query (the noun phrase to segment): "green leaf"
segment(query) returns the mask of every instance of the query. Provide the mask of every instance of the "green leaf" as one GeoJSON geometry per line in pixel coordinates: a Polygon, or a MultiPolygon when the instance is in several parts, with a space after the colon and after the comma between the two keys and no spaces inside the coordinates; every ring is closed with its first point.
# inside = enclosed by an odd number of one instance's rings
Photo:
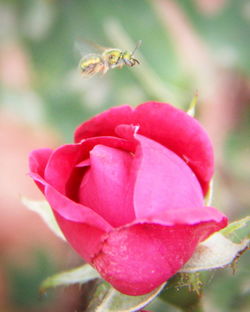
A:
{"type": "Polygon", "coordinates": [[[59,286],[66,286],[78,283],[82,284],[94,279],[99,278],[100,278],[100,276],[95,269],[92,268],[89,264],[85,264],[85,265],[75,268],[71,270],[59,273],[49,277],[43,281],[40,287],[40,292],[44,293],[47,289],[52,288],[59,286]]]}
{"type": "Polygon", "coordinates": [[[24,205],[29,209],[32,211],[36,212],[44,221],[47,225],[52,231],[55,234],[62,239],[66,241],[65,237],[64,236],[57,223],[51,208],[47,201],[36,201],[28,199],[22,196],[21,200],[24,205]]]}
{"type": "Polygon", "coordinates": [[[185,272],[189,273],[194,272],[215,269],[224,267],[230,264],[238,257],[240,253],[247,249],[250,241],[250,239],[246,238],[239,244],[234,243],[230,240],[221,234],[222,233],[217,232],[211,236],[205,241],[199,244],[195,252],[192,257],[182,268],[179,272],[185,272]]]}
{"type": "Polygon", "coordinates": [[[150,302],[159,294],[166,284],[166,283],[159,287],[153,291],[145,295],[139,296],[130,296],[120,293],[105,282],[104,282],[99,285],[95,294],[86,312],[127,312],[138,311],[150,302]]]}

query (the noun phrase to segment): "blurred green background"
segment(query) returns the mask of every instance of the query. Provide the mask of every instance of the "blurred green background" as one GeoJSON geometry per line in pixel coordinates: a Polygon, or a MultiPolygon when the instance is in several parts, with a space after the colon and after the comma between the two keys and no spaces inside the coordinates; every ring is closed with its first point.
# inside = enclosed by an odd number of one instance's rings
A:
{"type": "MultiPolygon", "coordinates": [[[[39,218],[23,208],[19,202],[20,193],[35,198],[41,198],[35,187],[26,175],[28,153],[35,148],[56,146],[63,142],[72,142],[74,127],[91,116],[112,106],[124,104],[136,105],[146,101],[154,100],[167,102],[186,110],[195,93],[198,92],[197,117],[207,130],[214,144],[216,160],[215,195],[213,205],[225,212],[232,221],[249,214],[250,196],[250,168],[249,164],[250,150],[250,0],[164,0],[98,0],[1,0],[0,5],[0,116],[1,168],[0,191],[1,203],[0,246],[0,311],[84,311],[84,301],[88,291],[87,287],[60,290],[44,298],[38,298],[37,289],[40,281],[51,273],[79,264],[81,260],[69,248],[52,236],[39,218]],[[142,40],[142,45],[135,55],[142,63],[132,68],[113,69],[103,76],[98,75],[86,80],[81,75],[78,64],[82,56],[89,52],[89,47],[83,45],[80,52],[76,44],[85,38],[104,46],[132,50],[138,40],[142,40]]],[[[230,269],[213,273],[205,288],[204,303],[207,311],[246,312],[250,310],[250,281],[249,254],[244,254],[240,260],[236,274],[232,275],[230,269]]],[[[156,301],[152,307],[156,311],[179,311],[171,306],[167,307],[156,301]]]]}

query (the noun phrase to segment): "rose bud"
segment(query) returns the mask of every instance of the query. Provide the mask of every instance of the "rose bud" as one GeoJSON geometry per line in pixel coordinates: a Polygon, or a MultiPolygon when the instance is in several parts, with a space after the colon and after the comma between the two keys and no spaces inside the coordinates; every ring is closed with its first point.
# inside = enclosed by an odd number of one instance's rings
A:
{"type": "Polygon", "coordinates": [[[142,295],[151,291],[174,275],[191,257],[197,245],[209,236],[227,225],[227,218],[215,208],[205,206],[204,197],[207,193],[214,166],[212,146],[207,134],[196,120],[180,110],[164,103],[149,102],[141,105],[134,109],[129,106],[122,106],[109,109],[79,126],[75,131],[75,144],[64,145],[55,150],[39,149],[32,152],[30,158],[30,174],[44,194],[50,205],[61,229],[71,246],[89,263],[99,272],[101,276],[120,292],[130,295],[142,295]]]}

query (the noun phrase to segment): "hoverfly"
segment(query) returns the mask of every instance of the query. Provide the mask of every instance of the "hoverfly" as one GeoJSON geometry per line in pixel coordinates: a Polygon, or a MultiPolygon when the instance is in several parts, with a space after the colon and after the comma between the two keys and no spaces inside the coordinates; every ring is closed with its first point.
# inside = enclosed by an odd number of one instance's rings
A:
{"type": "Polygon", "coordinates": [[[81,72],[85,77],[90,77],[98,73],[104,74],[110,69],[117,68],[121,68],[125,65],[131,67],[135,65],[140,63],[135,57],[134,59],[134,54],[141,44],[141,40],[137,42],[135,49],[131,52],[125,50],[125,51],[115,48],[107,48],[103,47],[91,42],[86,41],[97,49],[103,52],[100,54],[88,54],[82,57],[79,64],[81,72]]]}

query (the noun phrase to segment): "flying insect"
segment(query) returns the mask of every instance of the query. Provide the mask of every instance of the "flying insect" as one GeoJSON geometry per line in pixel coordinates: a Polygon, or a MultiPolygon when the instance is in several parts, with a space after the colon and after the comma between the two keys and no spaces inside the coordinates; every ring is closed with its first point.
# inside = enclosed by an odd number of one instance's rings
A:
{"type": "Polygon", "coordinates": [[[131,52],[125,50],[125,51],[115,48],[106,48],[94,43],[87,41],[86,42],[103,52],[99,54],[88,54],[82,57],[79,64],[82,74],[86,77],[90,77],[98,73],[104,74],[110,69],[117,68],[121,68],[125,65],[129,67],[133,67],[135,65],[140,63],[134,56],[135,52],[140,46],[142,41],[141,40],[137,42],[135,49],[131,52]]]}

